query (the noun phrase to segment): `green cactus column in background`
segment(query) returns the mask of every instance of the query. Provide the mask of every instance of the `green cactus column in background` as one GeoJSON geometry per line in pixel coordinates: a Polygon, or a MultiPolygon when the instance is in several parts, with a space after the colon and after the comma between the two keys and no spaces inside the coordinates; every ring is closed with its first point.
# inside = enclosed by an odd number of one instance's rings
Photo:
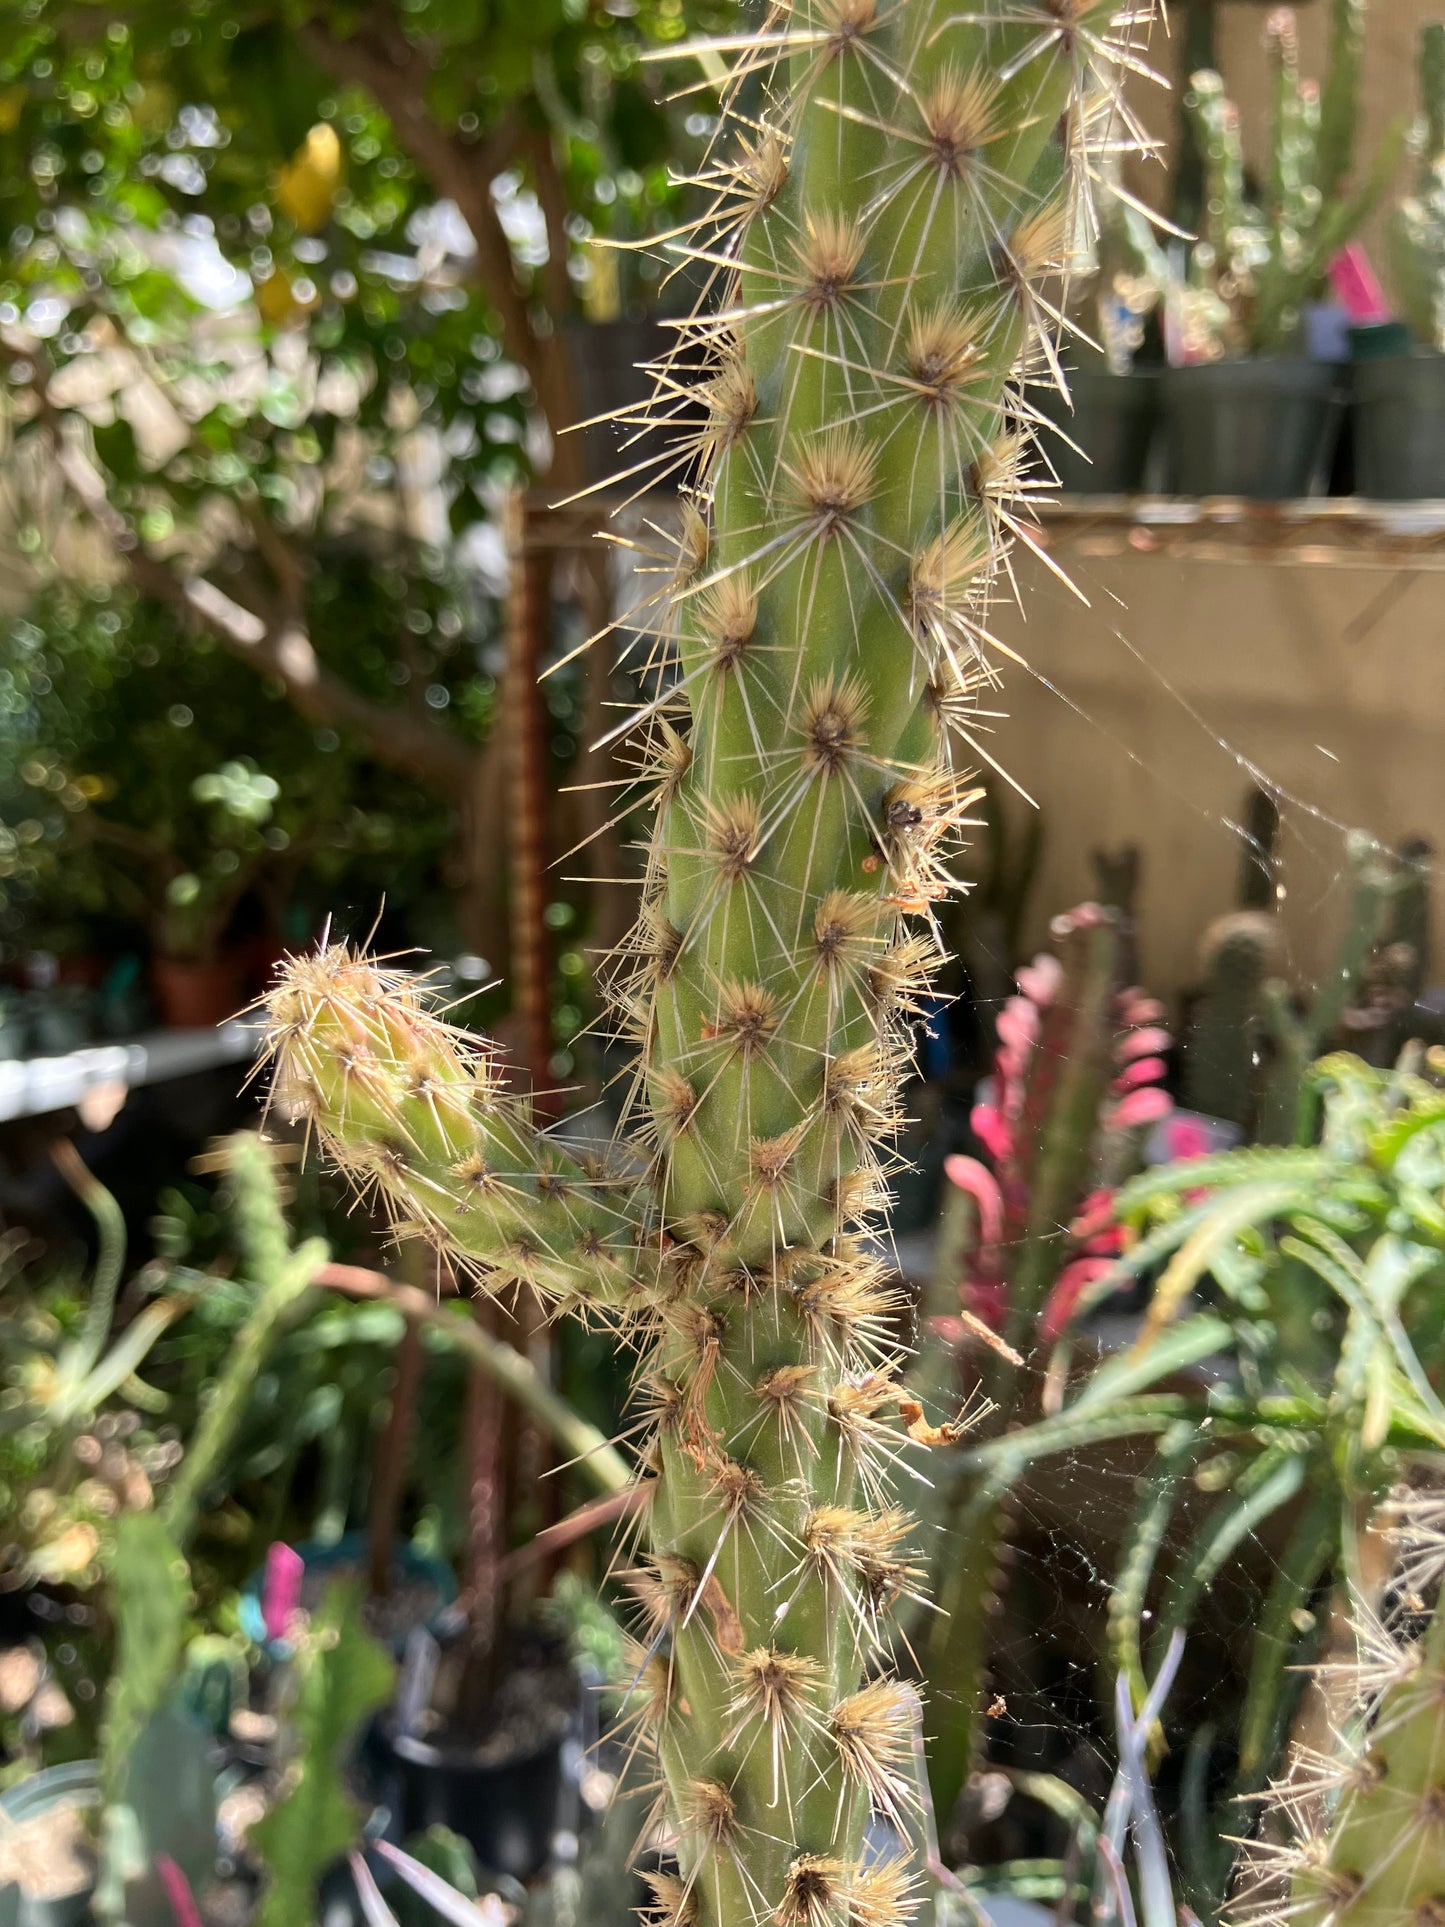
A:
{"type": "Polygon", "coordinates": [[[1398,204],[1390,229],[1390,261],[1396,298],[1417,342],[1434,351],[1445,351],[1445,22],[1431,22],[1422,28],[1419,45],[1418,74],[1422,118],[1417,132],[1418,150],[1416,177],[1412,192],[1398,204]]]}
{"type": "Polygon", "coordinates": [[[640,917],[614,991],[637,1061],[623,1116],[630,1154],[611,1171],[570,1162],[498,1094],[482,1054],[430,1016],[417,989],[336,948],[290,965],[270,1004],[282,1094],[396,1218],[499,1286],[515,1280],[625,1327],[639,1349],[649,1547],[634,1717],[659,1763],[679,1868],[657,1881],[662,1922],[882,1926],[905,1918],[915,1878],[905,1859],[861,1860],[869,1808],[908,1823],[917,1696],[886,1672],[888,1609],[915,1584],[893,1478],[910,1440],[931,1438],[893,1379],[894,1286],[861,1237],[882,1204],[913,1015],[940,955],[932,921],[973,795],[954,753],[970,757],[986,660],[986,604],[1012,525],[1024,446],[1014,385],[1039,354],[1051,313],[1037,289],[1074,233],[1090,143],[1122,139],[1116,93],[1151,6],[1084,0],[800,0],[727,51],[739,76],[692,256],[712,281],[710,300],[659,377],[657,415],[675,415],[699,384],[706,404],[676,567],[656,617],[657,699],[637,722],[657,814],[640,917]]]}

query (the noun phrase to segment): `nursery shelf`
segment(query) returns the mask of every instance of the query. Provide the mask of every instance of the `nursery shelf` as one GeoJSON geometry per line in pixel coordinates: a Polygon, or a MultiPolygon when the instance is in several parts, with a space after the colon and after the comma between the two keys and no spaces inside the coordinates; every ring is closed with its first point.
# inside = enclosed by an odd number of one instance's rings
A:
{"type": "MultiPolygon", "coordinates": [[[[1319,498],[1281,502],[1225,497],[1030,495],[1039,527],[1034,539],[1047,550],[1102,557],[1126,554],[1210,562],[1274,562],[1285,566],[1445,570],[1445,501],[1374,502],[1356,498],[1319,498]]],[[[555,505],[540,490],[527,493],[513,542],[530,552],[556,554],[590,549],[614,512],[621,512],[611,533],[644,549],[661,547],[660,532],[676,519],[676,498],[652,495],[626,505],[621,498],[602,492],[572,504],[555,505]]]]}
{"type": "Polygon", "coordinates": [[[213,1029],[155,1031],[125,1042],[83,1048],[65,1055],[0,1062],[0,1122],[42,1115],[78,1104],[90,1093],[105,1087],[128,1089],[168,1081],[252,1056],[260,1035],[255,1023],[237,1019],[213,1029]]]}
{"type": "Polygon", "coordinates": [[[1275,502],[1235,498],[1097,497],[1075,495],[1036,499],[1042,547],[1097,558],[1126,554],[1192,561],[1249,562],[1266,561],[1285,566],[1445,571],[1445,501],[1375,502],[1347,497],[1275,502]]]}

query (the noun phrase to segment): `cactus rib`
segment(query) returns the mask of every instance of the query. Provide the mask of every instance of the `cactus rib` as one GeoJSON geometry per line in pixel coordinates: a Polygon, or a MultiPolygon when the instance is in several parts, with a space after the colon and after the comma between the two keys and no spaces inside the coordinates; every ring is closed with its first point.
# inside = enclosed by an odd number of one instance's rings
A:
{"type": "Polygon", "coordinates": [[[635,723],[656,816],[639,923],[619,961],[612,993],[636,1057],[617,1172],[570,1162],[498,1093],[485,1058],[428,1012],[418,991],[340,947],[289,965],[270,1005],[283,1091],[363,1189],[471,1269],[626,1324],[639,1352],[650,1562],[638,1580],[643,1634],[631,1706],[660,1772],[679,1871],[657,1876],[655,1917],[671,1927],[883,1927],[908,1916],[916,1880],[904,1857],[864,1863],[869,1810],[902,1825],[914,1800],[915,1691],[887,1673],[888,1610],[919,1585],[893,1481],[913,1424],[895,1377],[895,1287],[861,1236],[884,1202],[913,1018],[941,953],[934,915],[976,793],[954,754],[971,751],[990,664],[986,609],[1018,517],[1028,427],[1017,387],[1036,359],[1057,367],[1040,279],[1064,258],[1093,147],[1119,139],[1119,88],[1153,4],[1112,0],[794,0],[738,45],[725,128],[735,144],[702,173],[711,208],[680,256],[710,279],[714,297],[661,367],[650,417],[676,423],[701,393],[708,415],[663,460],[693,467],[668,587],[651,612],[657,691],[635,723]]]}

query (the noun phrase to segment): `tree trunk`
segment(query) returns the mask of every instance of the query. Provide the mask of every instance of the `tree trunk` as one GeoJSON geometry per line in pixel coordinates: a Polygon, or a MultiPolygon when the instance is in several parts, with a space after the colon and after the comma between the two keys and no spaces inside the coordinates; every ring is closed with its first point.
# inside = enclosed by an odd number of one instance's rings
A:
{"type": "Polygon", "coordinates": [[[551,557],[526,542],[525,498],[517,492],[507,507],[511,574],[507,618],[507,662],[497,725],[508,764],[506,811],[503,823],[510,873],[511,981],[520,1055],[530,1076],[539,1115],[555,1115],[555,1106],[548,1094],[552,1048],[550,1012],[550,963],[545,914],[548,892],[546,726],[545,707],[538,683],[547,632],[551,557]]]}

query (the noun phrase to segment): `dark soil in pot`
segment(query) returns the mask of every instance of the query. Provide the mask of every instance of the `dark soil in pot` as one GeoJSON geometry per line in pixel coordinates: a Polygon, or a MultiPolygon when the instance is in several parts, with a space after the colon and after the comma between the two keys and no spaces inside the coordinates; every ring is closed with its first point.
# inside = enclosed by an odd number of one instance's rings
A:
{"type": "MultiPolygon", "coordinates": [[[[367,1591],[361,1609],[361,1622],[366,1631],[400,1658],[410,1632],[423,1625],[434,1630],[456,1596],[455,1578],[444,1562],[403,1543],[393,1553],[392,1582],[385,1595],[367,1591]]],[[[317,1609],[333,1581],[365,1581],[369,1570],[366,1534],[354,1530],[330,1546],[305,1541],[296,1548],[305,1563],[299,1603],[308,1613],[317,1609]]],[[[240,1611],[242,1629],[259,1644],[267,1639],[260,1604],[265,1573],[257,1571],[243,1588],[240,1611]]]]}
{"type": "Polygon", "coordinates": [[[1167,369],[1162,384],[1168,491],[1182,496],[1239,496],[1273,501],[1306,496],[1326,475],[1340,421],[1339,372],[1332,364],[1289,358],[1246,358],[1167,369]]]}
{"type": "Polygon", "coordinates": [[[390,1765],[396,1776],[402,1832],[408,1835],[440,1823],[469,1842],[483,1867],[524,1881],[535,1877],[548,1864],[563,1784],[562,1746],[576,1712],[579,1683],[566,1660],[538,1653],[518,1653],[504,1667],[484,1734],[476,1740],[438,1723],[408,1734],[389,1733],[384,1737],[390,1765]]]}
{"type": "Polygon", "coordinates": [[[1106,368],[1081,367],[1068,375],[1072,410],[1057,391],[1048,387],[1029,398],[1059,433],[1042,432],[1041,445],[1064,493],[1117,495],[1142,491],[1159,410],[1160,370],[1140,368],[1124,375],[1109,373],[1106,368]]]}
{"type": "Polygon", "coordinates": [[[1359,494],[1374,500],[1445,500],[1445,355],[1423,352],[1357,361],[1354,367],[1355,401],[1356,483],[1359,494]]]}

